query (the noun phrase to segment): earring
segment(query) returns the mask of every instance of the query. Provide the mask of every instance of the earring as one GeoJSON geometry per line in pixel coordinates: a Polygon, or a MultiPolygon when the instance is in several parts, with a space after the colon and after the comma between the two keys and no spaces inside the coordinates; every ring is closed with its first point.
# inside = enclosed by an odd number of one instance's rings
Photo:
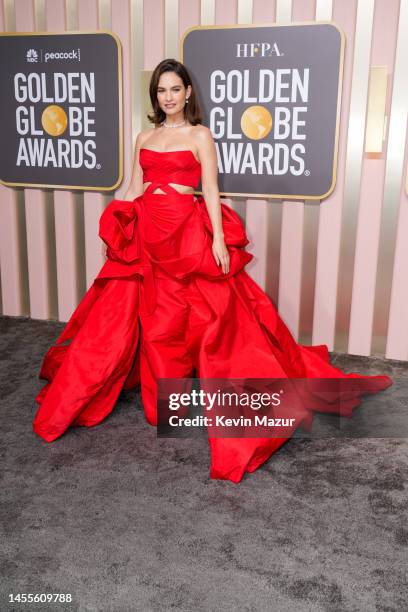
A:
{"type": "Polygon", "coordinates": [[[188,102],[188,98],[185,99],[187,105],[188,102]]]}

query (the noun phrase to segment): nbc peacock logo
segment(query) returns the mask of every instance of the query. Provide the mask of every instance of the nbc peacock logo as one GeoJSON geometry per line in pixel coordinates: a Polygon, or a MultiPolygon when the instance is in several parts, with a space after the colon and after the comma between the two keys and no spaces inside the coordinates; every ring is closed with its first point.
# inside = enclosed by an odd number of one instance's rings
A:
{"type": "Polygon", "coordinates": [[[36,50],[34,49],[29,49],[26,54],[26,58],[27,62],[33,63],[38,62],[38,54],[36,50]]]}

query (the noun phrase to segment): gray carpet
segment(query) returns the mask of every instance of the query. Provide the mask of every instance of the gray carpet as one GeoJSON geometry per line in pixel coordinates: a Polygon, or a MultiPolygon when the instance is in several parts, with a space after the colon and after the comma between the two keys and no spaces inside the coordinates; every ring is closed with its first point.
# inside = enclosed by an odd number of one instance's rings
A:
{"type": "MultiPolygon", "coordinates": [[[[123,392],[113,413],[97,428],[74,428],[50,445],[32,433],[31,422],[37,407],[33,399],[44,383],[36,377],[44,354],[62,328],[61,324],[20,318],[0,317],[1,435],[2,478],[1,501],[1,610],[158,611],[176,610],[185,611],[399,611],[408,609],[407,562],[408,558],[407,487],[408,442],[404,437],[381,439],[291,439],[265,465],[238,484],[208,479],[209,451],[206,439],[156,439],[155,430],[145,422],[137,392],[123,392]],[[71,593],[73,604],[9,604],[9,593],[71,593]]],[[[408,363],[337,355],[332,361],[346,371],[387,374],[408,379],[408,363]]],[[[397,393],[393,386],[384,393],[397,393]]]]}

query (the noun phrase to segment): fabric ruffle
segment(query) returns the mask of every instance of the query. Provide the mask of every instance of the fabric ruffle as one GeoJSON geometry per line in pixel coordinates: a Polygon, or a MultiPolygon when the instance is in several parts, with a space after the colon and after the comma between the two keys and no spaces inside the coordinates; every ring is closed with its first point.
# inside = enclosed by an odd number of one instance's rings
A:
{"type": "MultiPolygon", "coordinates": [[[[340,405],[340,414],[350,417],[353,408],[359,404],[364,393],[374,393],[393,384],[388,376],[365,376],[344,373],[330,364],[327,345],[305,346],[297,344],[272,302],[244,269],[254,256],[244,250],[248,242],[243,224],[235,211],[221,202],[224,239],[230,255],[230,271],[225,275],[212,254],[212,226],[204,198],[185,194],[142,194],[132,202],[116,199],[111,201],[100,217],[99,235],[107,246],[106,261],[55,343],[44,357],[39,377],[48,381],[35,399],[40,405],[33,424],[34,431],[48,442],[57,439],[71,425],[94,425],[102,421],[113,409],[121,389],[134,387],[149,376],[151,385],[143,400],[147,420],[154,425],[156,402],[153,381],[165,362],[176,363],[174,351],[180,350],[181,360],[190,356],[202,378],[266,378],[357,377],[362,385],[340,405]],[[192,314],[185,329],[177,319],[185,301],[192,314]],[[149,366],[146,343],[150,345],[155,368],[149,366]],[[139,365],[143,348],[143,333],[145,338],[143,371],[139,365]],[[188,350],[184,353],[184,342],[190,334],[188,350]],[[139,321],[144,321],[145,327],[141,335],[139,321]]],[[[255,470],[284,442],[284,438],[258,439],[232,439],[209,439],[211,454],[211,477],[239,482],[244,474],[255,470]]],[[[323,411],[339,411],[327,401],[323,411]]],[[[305,414],[305,423],[311,424],[311,415],[305,414]]]]}
{"type": "Polygon", "coordinates": [[[242,223],[237,213],[225,204],[221,204],[224,239],[230,254],[230,270],[228,274],[223,273],[221,267],[217,266],[211,250],[213,235],[211,223],[203,196],[198,196],[192,203],[190,198],[178,204],[181,211],[176,212],[173,219],[169,219],[168,195],[162,211],[155,200],[155,206],[143,205],[143,195],[131,202],[115,199],[106,207],[100,219],[99,237],[107,244],[107,260],[97,278],[105,278],[137,274],[144,276],[146,266],[158,267],[177,278],[183,278],[192,274],[196,274],[209,279],[229,278],[241,270],[254,257],[243,249],[249,242],[242,223]]]}
{"type": "Polygon", "coordinates": [[[119,278],[137,275],[143,280],[141,303],[144,311],[149,314],[153,312],[157,302],[154,279],[155,272],[163,271],[174,278],[183,279],[193,275],[211,280],[229,279],[243,269],[253,256],[243,249],[249,242],[242,223],[237,213],[225,204],[221,204],[224,239],[230,255],[230,270],[226,275],[217,264],[212,253],[213,232],[211,223],[203,196],[199,196],[192,202],[190,197],[176,203],[179,209],[173,219],[169,218],[168,195],[163,203],[166,207],[162,211],[155,198],[155,206],[145,205],[143,195],[131,202],[115,199],[109,203],[100,218],[99,235],[107,246],[107,259],[96,279],[119,278]]]}

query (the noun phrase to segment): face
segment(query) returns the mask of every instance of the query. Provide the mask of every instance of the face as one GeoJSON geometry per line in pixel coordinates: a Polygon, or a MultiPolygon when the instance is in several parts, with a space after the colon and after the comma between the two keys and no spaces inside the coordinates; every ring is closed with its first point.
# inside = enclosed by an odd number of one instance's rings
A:
{"type": "Polygon", "coordinates": [[[165,72],[160,77],[157,90],[157,99],[161,109],[167,114],[172,115],[180,113],[184,108],[186,98],[188,98],[191,92],[191,88],[190,84],[186,89],[181,78],[174,72],[165,72]]]}

